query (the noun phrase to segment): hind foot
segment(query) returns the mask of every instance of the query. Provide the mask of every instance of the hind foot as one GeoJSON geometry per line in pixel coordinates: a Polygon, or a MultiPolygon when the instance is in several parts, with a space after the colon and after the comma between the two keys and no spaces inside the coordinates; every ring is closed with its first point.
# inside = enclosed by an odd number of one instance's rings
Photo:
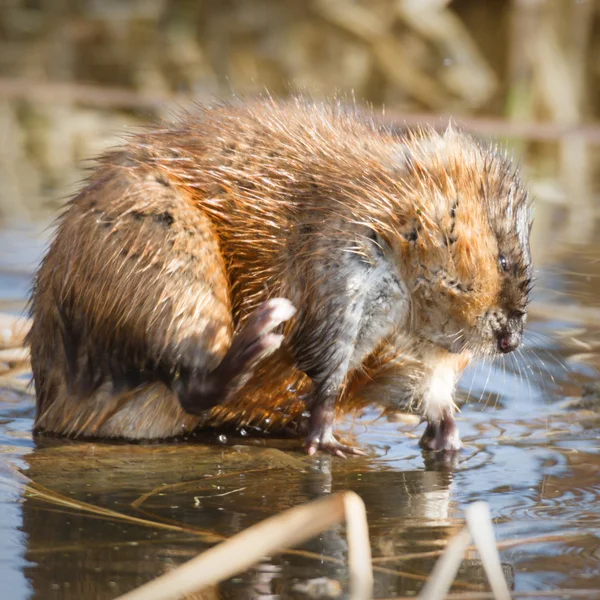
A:
{"type": "MultiPolygon", "coordinates": [[[[260,305],[249,317],[239,332],[235,335],[229,350],[216,371],[220,377],[243,384],[248,380],[256,366],[263,360],[279,348],[283,340],[283,335],[271,333],[275,328],[292,317],[297,311],[289,300],[282,298],[276,298],[267,301],[260,305]]],[[[242,385],[236,385],[237,389],[242,385]]]]}
{"type": "Polygon", "coordinates": [[[283,341],[283,335],[272,333],[275,328],[292,317],[297,311],[289,300],[282,298],[275,298],[262,303],[248,318],[242,327],[235,335],[229,349],[219,365],[215,370],[201,377],[192,377],[178,380],[176,389],[182,408],[192,414],[197,414],[221,402],[244,386],[251,377],[258,364],[278,349],[283,341]]]}
{"type": "Polygon", "coordinates": [[[428,422],[427,426],[419,444],[423,449],[432,451],[453,452],[457,452],[462,448],[462,444],[457,426],[454,418],[450,413],[445,413],[440,420],[428,422]]]}

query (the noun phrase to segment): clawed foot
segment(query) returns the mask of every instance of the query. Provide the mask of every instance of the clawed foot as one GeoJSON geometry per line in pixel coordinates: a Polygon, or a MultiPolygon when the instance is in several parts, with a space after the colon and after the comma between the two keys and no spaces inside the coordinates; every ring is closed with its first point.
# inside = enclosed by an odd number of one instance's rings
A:
{"type": "Polygon", "coordinates": [[[239,332],[235,335],[231,345],[224,358],[216,369],[203,377],[187,377],[179,379],[174,386],[182,406],[189,414],[200,414],[205,410],[221,402],[248,382],[258,364],[278,349],[283,341],[283,335],[272,333],[275,328],[292,317],[296,311],[291,302],[283,298],[275,298],[262,303],[248,318],[239,332]]]}
{"type": "Polygon", "coordinates": [[[297,312],[291,302],[283,298],[276,298],[267,301],[262,304],[250,315],[240,331],[236,334],[226,355],[217,370],[220,377],[231,379],[242,377],[247,380],[256,366],[280,347],[283,340],[283,335],[271,333],[275,328],[292,317],[297,312]]]}
{"type": "Polygon", "coordinates": [[[446,413],[440,420],[428,422],[426,429],[419,443],[422,449],[439,452],[458,452],[462,447],[462,445],[454,417],[446,413]]]}
{"type": "Polygon", "coordinates": [[[305,448],[308,455],[313,456],[320,450],[326,451],[335,456],[346,459],[346,455],[355,455],[364,456],[366,453],[355,447],[343,444],[337,440],[333,434],[331,426],[324,426],[326,427],[313,428],[311,432],[307,437],[305,443],[305,448]]]}

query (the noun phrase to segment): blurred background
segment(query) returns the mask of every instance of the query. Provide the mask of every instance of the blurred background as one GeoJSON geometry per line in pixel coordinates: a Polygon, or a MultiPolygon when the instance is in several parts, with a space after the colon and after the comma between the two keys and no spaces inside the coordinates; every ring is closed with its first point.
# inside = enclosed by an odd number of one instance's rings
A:
{"type": "MultiPolygon", "coordinates": [[[[462,524],[462,508],[476,499],[490,503],[500,540],[549,534],[548,540],[502,552],[503,562],[514,574],[516,590],[588,587],[590,599],[600,587],[600,501],[598,432],[600,421],[600,0],[30,0],[0,0],[0,352],[0,463],[12,461],[47,492],[58,493],[56,506],[18,479],[0,472],[0,578],[6,598],[113,598],[198,552],[206,546],[193,532],[210,530],[227,536],[275,512],[333,490],[353,488],[365,499],[376,561],[378,597],[415,594],[430,571],[438,551],[462,524]],[[473,134],[497,141],[515,155],[534,198],[535,223],[531,239],[537,278],[524,350],[501,361],[475,364],[463,378],[458,398],[463,405],[460,427],[467,446],[457,468],[441,466],[417,450],[415,424],[388,422],[369,412],[351,429],[372,456],[343,462],[320,456],[306,471],[295,453],[273,454],[240,435],[228,438],[233,447],[200,444],[126,446],[32,440],[33,409],[27,351],[15,347],[14,316],[24,312],[34,270],[42,256],[58,207],[78,189],[92,158],[147,124],[172,120],[177,111],[204,102],[266,93],[279,97],[301,93],[323,99],[337,93],[372,105],[399,128],[426,123],[444,129],[451,118],[473,134]],[[101,520],[59,504],[66,498],[184,526],[180,532],[101,520]],[[211,471],[220,482],[203,482],[211,471]]],[[[224,585],[222,598],[248,598],[245,589],[262,587],[268,599],[300,580],[321,575],[343,581],[344,542],[336,531],[312,543],[313,555],[268,559],[257,569],[224,585]]],[[[473,560],[460,577],[478,585],[473,560]]]]}
{"type": "Polygon", "coordinates": [[[465,128],[508,144],[522,164],[536,198],[552,209],[540,211],[541,232],[557,221],[567,240],[590,242],[595,237],[598,212],[600,123],[600,2],[589,0],[244,0],[0,0],[0,224],[48,218],[81,181],[84,163],[137,126],[172,117],[173,111],[195,102],[268,92],[277,97],[303,92],[320,99],[338,92],[385,109],[387,118],[403,126],[425,121],[443,127],[450,115],[465,128]]]}

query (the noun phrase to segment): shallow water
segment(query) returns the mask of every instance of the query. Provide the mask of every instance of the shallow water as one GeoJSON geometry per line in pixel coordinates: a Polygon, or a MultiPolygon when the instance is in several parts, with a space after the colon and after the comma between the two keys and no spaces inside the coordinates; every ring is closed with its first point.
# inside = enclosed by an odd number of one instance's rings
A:
{"type": "MultiPolygon", "coordinates": [[[[466,447],[455,464],[444,464],[421,452],[417,444],[423,426],[404,420],[390,423],[373,410],[340,428],[368,450],[368,456],[342,460],[328,456],[304,457],[297,442],[217,436],[192,443],[137,445],[72,442],[50,439],[32,440],[33,397],[14,391],[0,391],[0,451],[3,465],[0,475],[0,576],[3,598],[113,598],[191,558],[224,536],[229,536],[277,512],[336,490],[354,489],[367,505],[374,560],[377,598],[414,595],[429,574],[441,549],[462,526],[464,507],[479,499],[490,504],[497,537],[507,545],[500,551],[505,572],[515,590],[600,589],[600,399],[589,393],[582,404],[582,385],[597,381],[600,364],[600,246],[565,246],[551,256],[537,249],[540,267],[525,352],[494,363],[474,366],[461,381],[461,398],[466,399],[458,422],[466,447]],[[164,525],[125,522],[114,516],[91,514],[32,494],[14,467],[49,492],[164,525]]],[[[302,598],[295,584],[321,576],[346,584],[346,544],[343,529],[338,527],[301,548],[307,552],[268,557],[252,571],[231,580],[202,598],[302,598]]],[[[17,312],[22,308],[32,270],[41,253],[41,228],[13,227],[0,233],[0,310],[17,312]]],[[[471,554],[461,570],[453,591],[487,589],[476,555],[471,554]]]]}

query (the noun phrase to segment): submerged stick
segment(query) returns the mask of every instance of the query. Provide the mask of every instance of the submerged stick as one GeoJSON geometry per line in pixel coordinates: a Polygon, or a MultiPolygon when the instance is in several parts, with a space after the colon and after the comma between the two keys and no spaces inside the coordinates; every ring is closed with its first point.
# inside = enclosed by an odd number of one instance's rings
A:
{"type": "Polygon", "coordinates": [[[117,600],[164,600],[181,596],[215,584],[247,569],[258,562],[263,557],[300,544],[346,520],[347,524],[348,554],[350,577],[350,600],[369,600],[372,596],[372,570],[370,558],[370,549],[364,504],[357,494],[348,491],[320,499],[266,519],[203,553],[172,571],[118,598],[117,600]]]}

